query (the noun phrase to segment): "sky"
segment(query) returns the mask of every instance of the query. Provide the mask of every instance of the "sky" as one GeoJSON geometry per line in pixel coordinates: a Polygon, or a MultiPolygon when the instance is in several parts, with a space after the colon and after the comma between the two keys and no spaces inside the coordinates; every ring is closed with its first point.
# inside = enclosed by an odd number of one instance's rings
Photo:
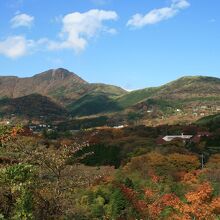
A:
{"type": "Polygon", "coordinates": [[[55,69],[61,67],[70,70],[89,82],[97,82],[117,85],[129,90],[160,85],[183,76],[194,75],[203,75],[220,77],[220,0],[214,0],[87,0],[0,0],[0,75],[15,75],[21,77],[29,77],[49,69],[55,69]]]}

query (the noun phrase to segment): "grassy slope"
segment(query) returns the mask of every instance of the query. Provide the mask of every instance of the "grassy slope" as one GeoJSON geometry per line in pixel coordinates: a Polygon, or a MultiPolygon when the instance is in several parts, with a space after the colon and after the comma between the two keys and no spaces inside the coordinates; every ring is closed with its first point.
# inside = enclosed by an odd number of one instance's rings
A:
{"type": "Polygon", "coordinates": [[[127,94],[128,92],[121,88],[117,86],[105,84],[97,83],[94,83],[90,84],[91,89],[92,87],[92,92],[100,92],[108,95],[109,96],[113,96],[111,97],[118,96],[119,96],[127,94]]]}
{"type": "Polygon", "coordinates": [[[85,116],[97,114],[107,112],[118,111],[122,109],[115,100],[119,96],[127,94],[127,92],[119,87],[110,85],[102,84],[90,84],[92,92],[89,92],[77,100],[68,105],[67,108],[72,114],[73,115],[81,116],[85,116]]]}
{"type": "MultiPolygon", "coordinates": [[[[148,100],[152,100],[152,105],[156,104],[158,106],[162,108],[164,105],[168,106],[172,106],[177,108],[183,105],[187,105],[194,102],[210,102],[220,101],[220,97],[218,95],[220,91],[220,79],[211,77],[194,76],[196,77],[183,77],[177,80],[164,85],[159,87],[142,89],[130,92],[117,97],[118,96],[112,96],[112,94],[117,93],[118,88],[106,86],[107,90],[103,90],[103,87],[99,89],[92,93],[89,93],[67,107],[69,108],[74,115],[90,115],[99,113],[119,111],[135,106],[139,103],[144,102],[149,106],[148,100]]],[[[119,95],[122,91],[117,94],[119,95]]]]}
{"type": "Polygon", "coordinates": [[[91,115],[106,112],[116,111],[120,110],[120,108],[114,100],[109,95],[102,93],[96,93],[98,92],[95,93],[87,94],[75,102],[71,104],[67,107],[70,112],[74,115],[81,116],[91,115]]]}
{"type": "Polygon", "coordinates": [[[143,101],[155,94],[159,89],[159,87],[157,88],[150,88],[139,90],[133,91],[125,95],[120,97],[116,100],[119,106],[126,108],[134,105],[138,103],[139,102],[143,101]]]}
{"type": "Polygon", "coordinates": [[[212,115],[199,119],[196,123],[200,125],[204,125],[215,124],[220,124],[220,114],[215,114],[217,115],[212,115]]]}
{"type": "Polygon", "coordinates": [[[212,77],[195,76],[193,77],[183,77],[179,79],[159,87],[143,89],[134,91],[127,94],[118,98],[117,101],[119,105],[125,108],[136,104],[139,102],[144,101],[149,98],[162,99],[170,100],[175,103],[179,104],[179,102],[185,102],[201,100],[209,100],[207,101],[219,100],[218,95],[220,91],[220,79],[212,77]]]}

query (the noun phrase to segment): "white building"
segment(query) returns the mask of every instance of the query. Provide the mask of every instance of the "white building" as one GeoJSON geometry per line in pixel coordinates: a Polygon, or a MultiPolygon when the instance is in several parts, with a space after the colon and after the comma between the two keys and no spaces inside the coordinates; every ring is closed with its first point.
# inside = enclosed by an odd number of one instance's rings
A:
{"type": "Polygon", "coordinates": [[[163,140],[167,142],[171,141],[175,139],[179,139],[188,140],[192,138],[194,136],[192,135],[187,135],[181,134],[183,135],[178,135],[166,136],[162,138],[163,140]]]}

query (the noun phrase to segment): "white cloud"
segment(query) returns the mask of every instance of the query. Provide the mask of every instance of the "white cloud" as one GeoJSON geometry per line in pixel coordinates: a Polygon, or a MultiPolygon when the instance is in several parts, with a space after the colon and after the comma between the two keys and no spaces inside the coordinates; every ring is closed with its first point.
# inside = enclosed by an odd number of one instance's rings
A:
{"type": "Polygon", "coordinates": [[[43,38],[36,41],[32,40],[26,39],[26,37],[18,35],[19,36],[10,36],[8,37],[4,40],[0,41],[0,56],[1,54],[9,58],[15,59],[40,50],[42,49],[41,46],[45,46],[46,43],[47,45],[48,40],[43,38]]]}
{"type": "Polygon", "coordinates": [[[3,41],[0,41],[0,54],[4,55],[10,58],[15,58],[23,56],[27,53],[29,45],[30,47],[32,43],[32,41],[31,41],[26,40],[26,38],[22,36],[11,36],[13,37],[9,37],[3,41]]]}
{"type": "Polygon", "coordinates": [[[60,35],[62,39],[61,41],[49,41],[48,48],[52,50],[59,49],[72,49],[77,52],[84,50],[88,43],[88,40],[96,35],[101,32],[116,33],[116,30],[103,25],[103,21],[117,20],[118,16],[116,12],[112,11],[107,11],[95,9],[83,13],[75,12],[67,15],[63,17],[62,21],[63,25],[60,35]]]}
{"type": "Polygon", "coordinates": [[[34,21],[34,17],[24,13],[23,14],[19,14],[12,18],[10,22],[12,27],[12,28],[23,27],[21,26],[27,27],[31,27],[34,21]]]}
{"type": "MultiPolygon", "coordinates": [[[[114,28],[110,28],[103,23],[106,21],[112,21],[117,20],[118,16],[116,12],[112,11],[107,11],[94,9],[84,13],[75,12],[75,13],[68,14],[61,19],[62,24],[62,28],[59,34],[60,40],[58,41],[53,40],[45,38],[42,38],[38,40],[32,40],[28,39],[24,36],[19,35],[17,36],[10,36],[5,39],[0,40],[0,54],[13,59],[21,57],[26,55],[31,54],[37,51],[52,50],[67,49],[71,49],[77,52],[84,50],[88,43],[89,39],[90,39],[98,35],[99,33],[104,32],[110,34],[116,34],[117,32],[114,28]]],[[[33,17],[29,19],[23,14],[17,14],[11,21],[13,27],[26,26],[30,26],[34,19],[33,17]]]]}
{"type": "Polygon", "coordinates": [[[127,22],[127,26],[129,26],[135,28],[140,28],[144,26],[149,25],[155,24],[164,20],[166,20],[175,16],[179,11],[184,9],[190,6],[190,3],[187,1],[189,0],[172,0],[172,2],[170,6],[152,10],[146,14],[145,15],[139,14],[137,14],[133,15],[131,19],[127,22]]]}

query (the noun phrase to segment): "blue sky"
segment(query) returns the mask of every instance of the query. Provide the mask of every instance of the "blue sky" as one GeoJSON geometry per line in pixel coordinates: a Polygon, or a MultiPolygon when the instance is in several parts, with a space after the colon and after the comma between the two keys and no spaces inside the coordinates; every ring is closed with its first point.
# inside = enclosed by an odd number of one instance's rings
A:
{"type": "Polygon", "coordinates": [[[100,82],[118,85],[127,89],[134,89],[160,85],[186,75],[204,75],[220,77],[220,0],[138,0],[134,1],[124,0],[5,0],[0,0],[0,75],[16,75],[22,77],[27,77],[48,69],[62,67],[71,70],[89,82],[100,82]]]}

